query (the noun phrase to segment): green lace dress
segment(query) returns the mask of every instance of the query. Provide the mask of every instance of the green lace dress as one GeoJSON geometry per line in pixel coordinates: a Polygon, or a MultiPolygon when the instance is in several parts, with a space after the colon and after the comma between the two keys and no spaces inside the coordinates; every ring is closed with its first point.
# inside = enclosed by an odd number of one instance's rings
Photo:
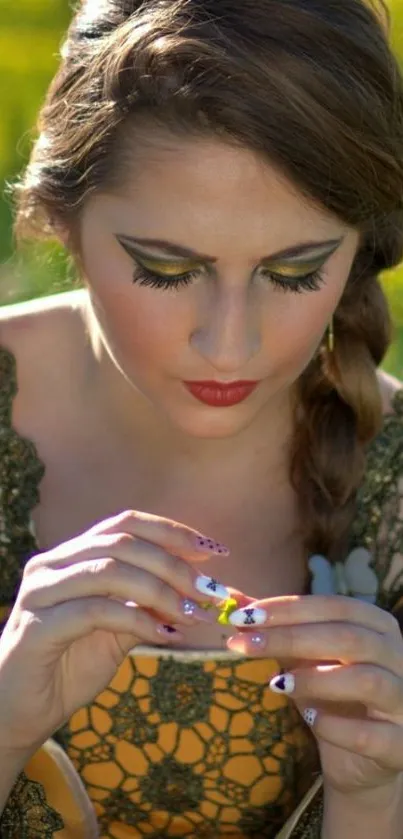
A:
{"type": "MultiPolygon", "coordinates": [[[[0,819],[1,839],[90,839],[133,839],[137,837],[234,837],[282,837],[320,839],[322,812],[320,768],[314,739],[290,700],[267,690],[267,682],[278,669],[278,663],[264,659],[256,660],[209,652],[187,654],[138,648],[128,656],[109,686],[87,707],[79,710],[54,737],[42,763],[38,759],[19,776],[0,819]],[[77,798],[86,814],[81,822],[69,804],[73,785],[68,781],[64,794],[54,789],[58,775],[77,779],[77,798]],[[46,761],[59,754],[52,771],[46,761]]],[[[351,550],[360,546],[369,550],[377,582],[376,603],[398,615],[403,603],[403,531],[400,478],[403,473],[403,389],[394,396],[393,412],[384,419],[383,429],[368,450],[366,476],[358,496],[358,510],[351,536],[351,550]]],[[[18,436],[12,426],[12,406],[17,387],[15,359],[10,352],[0,347],[0,618],[5,622],[17,592],[25,562],[38,551],[30,512],[38,504],[40,483],[45,471],[33,443],[18,436]]]]}

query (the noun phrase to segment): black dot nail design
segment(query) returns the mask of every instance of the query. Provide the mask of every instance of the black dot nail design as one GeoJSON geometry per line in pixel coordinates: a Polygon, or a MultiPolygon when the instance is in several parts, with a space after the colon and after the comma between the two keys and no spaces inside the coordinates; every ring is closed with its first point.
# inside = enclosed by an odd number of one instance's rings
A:
{"type": "Polygon", "coordinates": [[[224,545],[213,540],[209,538],[205,538],[198,536],[197,539],[197,543],[199,548],[210,551],[213,553],[223,555],[221,554],[228,555],[230,550],[224,545]]]}

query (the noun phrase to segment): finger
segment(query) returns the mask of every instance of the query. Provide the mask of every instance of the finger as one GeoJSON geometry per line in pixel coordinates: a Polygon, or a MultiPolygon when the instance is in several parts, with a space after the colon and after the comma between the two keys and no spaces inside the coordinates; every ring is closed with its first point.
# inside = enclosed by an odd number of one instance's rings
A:
{"type": "Polygon", "coordinates": [[[144,642],[156,645],[183,641],[182,632],[169,625],[169,629],[140,608],[99,597],[90,597],[61,604],[53,608],[42,610],[38,615],[38,620],[31,635],[32,642],[35,646],[45,636],[51,639],[51,646],[58,654],[79,639],[97,630],[103,630],[119,635],[119,643],[126,653],[135,645],[144,642]]]}
{"type": "Polygon", "coordinates": [[[78,544],[66,543],[63,555],[49,561],[49,555],[44,554],[35,558],[28,569],[26,576],[43,568],[62,569],[88,561],[111,557],[136,568],[141,568],[169,583],[185,596],[194,597],[202,602],[208,597],[218,601],[229,598],[229,590],[217,580],[200,572],[183,559],[172,555],[165,550],[151,543],[138,539],[127,533],[118,532],[110,534],[101,534],[92,537],[90,542],[82,540],[80,550],[78,544]]]}
{"type": "Polygon", "coordinates": [[[401,632],[397,621],[391,614],[376,606],[354,598],[340,595],[330,596],[310,595],[273,598],[257,601],[232,613],[229,621],[235,626],[248,628],[255,626],[276,626],[311,623],[324,623],[342,621],[363,626],[383,634],[393,634],[401,638],[401,632]]]}
{"type": "Polygon", "coordinates": [[[145,608],[156,609],[168,619],[190,625],[199,620],[211,622],[215,618],[196,604],[194,599],[183,597],[168,583],[141,568],[135,568],[111,557],[104,557],[98,559],[74,564],[62,569],[45,569],[30,580],[20,592],[19,601],[21,608],[34,613],[39,609],[50,607],[63,602],[92,597],[114,598],[125,603],[131,601],[145,608]]]}
{"type": "Polygon", "coordinates": [[[390,670],[399,677],[403,677],[403,661],[401,640],[395,642],[391,637],[357,625],[334,622],[336,623],[305,624],[275,627],[265,631],[243,632],[228,639],[227,646],[232,650],[247,655],[262,656],[279,659],[308,660],[321,662],[360,663],[378,664],[390,670]]]}
{"type": "Polygon", "coordinates": [[[272,692],[292,695],[296,702],[314,703],[316,701],[347,702],[354,702],[363,703],[366,707],[390,714],[403,713],[403,681],[389,671],[381,667],[362,665],[318,667],[297,670],[280,674],[272,678],[269,685],[272,692]]]}
{"type": "Polygon", "coordinates": [[[305,720],[313,729],[315,734],[318,738],[348,751],[355,755],[360,755],[374,760],[381,766],[392,771],[403,771],[403,733],[401,727],[391,722],[379,722],[363,719],[354,719],[333,715],[311,708],[306,708],[303,715],[305,720]]]}
{"type": "Polygon", "coordinates": [[[179,522],[166,518],[138,511],[128,510],[97,524],[87,533],[92,534],[126,532],[137,538],[150,542],[163,548],[169,552],[188,560],[194,560],[207,559],[213,554],[225,557],[229,555],[229,549],[221,543],[179,522]]]}
{"type": "Polygon", "coordinates": [[[255,599],[245,594],[239,590],[232,587],[228,586],[229,597],[237,601],[238,608],[244,607],[250,604],[255,602],[255,599]]]}

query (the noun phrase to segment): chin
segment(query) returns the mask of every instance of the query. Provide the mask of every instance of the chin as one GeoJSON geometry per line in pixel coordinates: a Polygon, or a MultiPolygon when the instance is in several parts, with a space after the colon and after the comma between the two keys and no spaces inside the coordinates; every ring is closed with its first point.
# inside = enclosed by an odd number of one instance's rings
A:
{"type": "Polygon", "coordinates": [[[253,422],[255,415],[248,414],[241,417],[238,411],[238,416],[236,416],[236,407],[232,408],[214,408],[206,409],[206,413],[202,416],[202,412],[192,412],[192,416],[185,416],[183,412],[180,416],[169,415],[171,423],[182,433],[197,439],[221,439],[235,437],[243,431],[253,422]]]}

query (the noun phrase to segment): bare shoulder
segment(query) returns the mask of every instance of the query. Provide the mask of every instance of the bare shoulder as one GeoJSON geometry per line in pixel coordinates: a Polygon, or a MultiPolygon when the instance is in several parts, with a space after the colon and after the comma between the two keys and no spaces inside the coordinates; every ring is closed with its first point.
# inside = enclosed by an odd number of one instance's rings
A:
{"type": "Polygon", "coordinates": [[[388,414],[393,413],[394,409],[393,405],[395,396],[398,391],[402,390],[403,386],[403,382],[397,378],[381,370],[378,370],[377,375],[381,395],[384,414],[388,414]]]}
{"type": "Polygon", "coordinates": [[[82,314],[85,296],[84,290],[80,290],[39,298],[25,302],[0,307],[0,346],[10,351],[15,357],[20,378],[26,376],[32,380],[33,374],[39,370],[43,373],[50,371],[65,359],[69,360],[70,354],[77,351],[79,333],[84,331],[82,314]]]}
{"type": "Polygon", "coordinates": [[[80,289],[74,291],[58,294],[0,307],[0,344],[13,352],[21,353],[28,348],[34,354],[41,352],[58,333],[60,338],[64,337],[79,319],[79,315],[83,308],[84,290],[80,289]]]}
{"type": "Polygon", "coordinates": [[[43,412],[49,404],[49,393],[55,404],[60,404],[64,393],[74,393],[74,370],[79,371],[82,367],[81,362],[86,343],[83,315],[85,296],[85,290],[81,290],[59,294],[11,305],[0,307],[0,347],[10,351],[16,360],[18,394],[15,405],[15,420],[25,426],[25,418],[30,416],[40,422],[43,412]]]}

